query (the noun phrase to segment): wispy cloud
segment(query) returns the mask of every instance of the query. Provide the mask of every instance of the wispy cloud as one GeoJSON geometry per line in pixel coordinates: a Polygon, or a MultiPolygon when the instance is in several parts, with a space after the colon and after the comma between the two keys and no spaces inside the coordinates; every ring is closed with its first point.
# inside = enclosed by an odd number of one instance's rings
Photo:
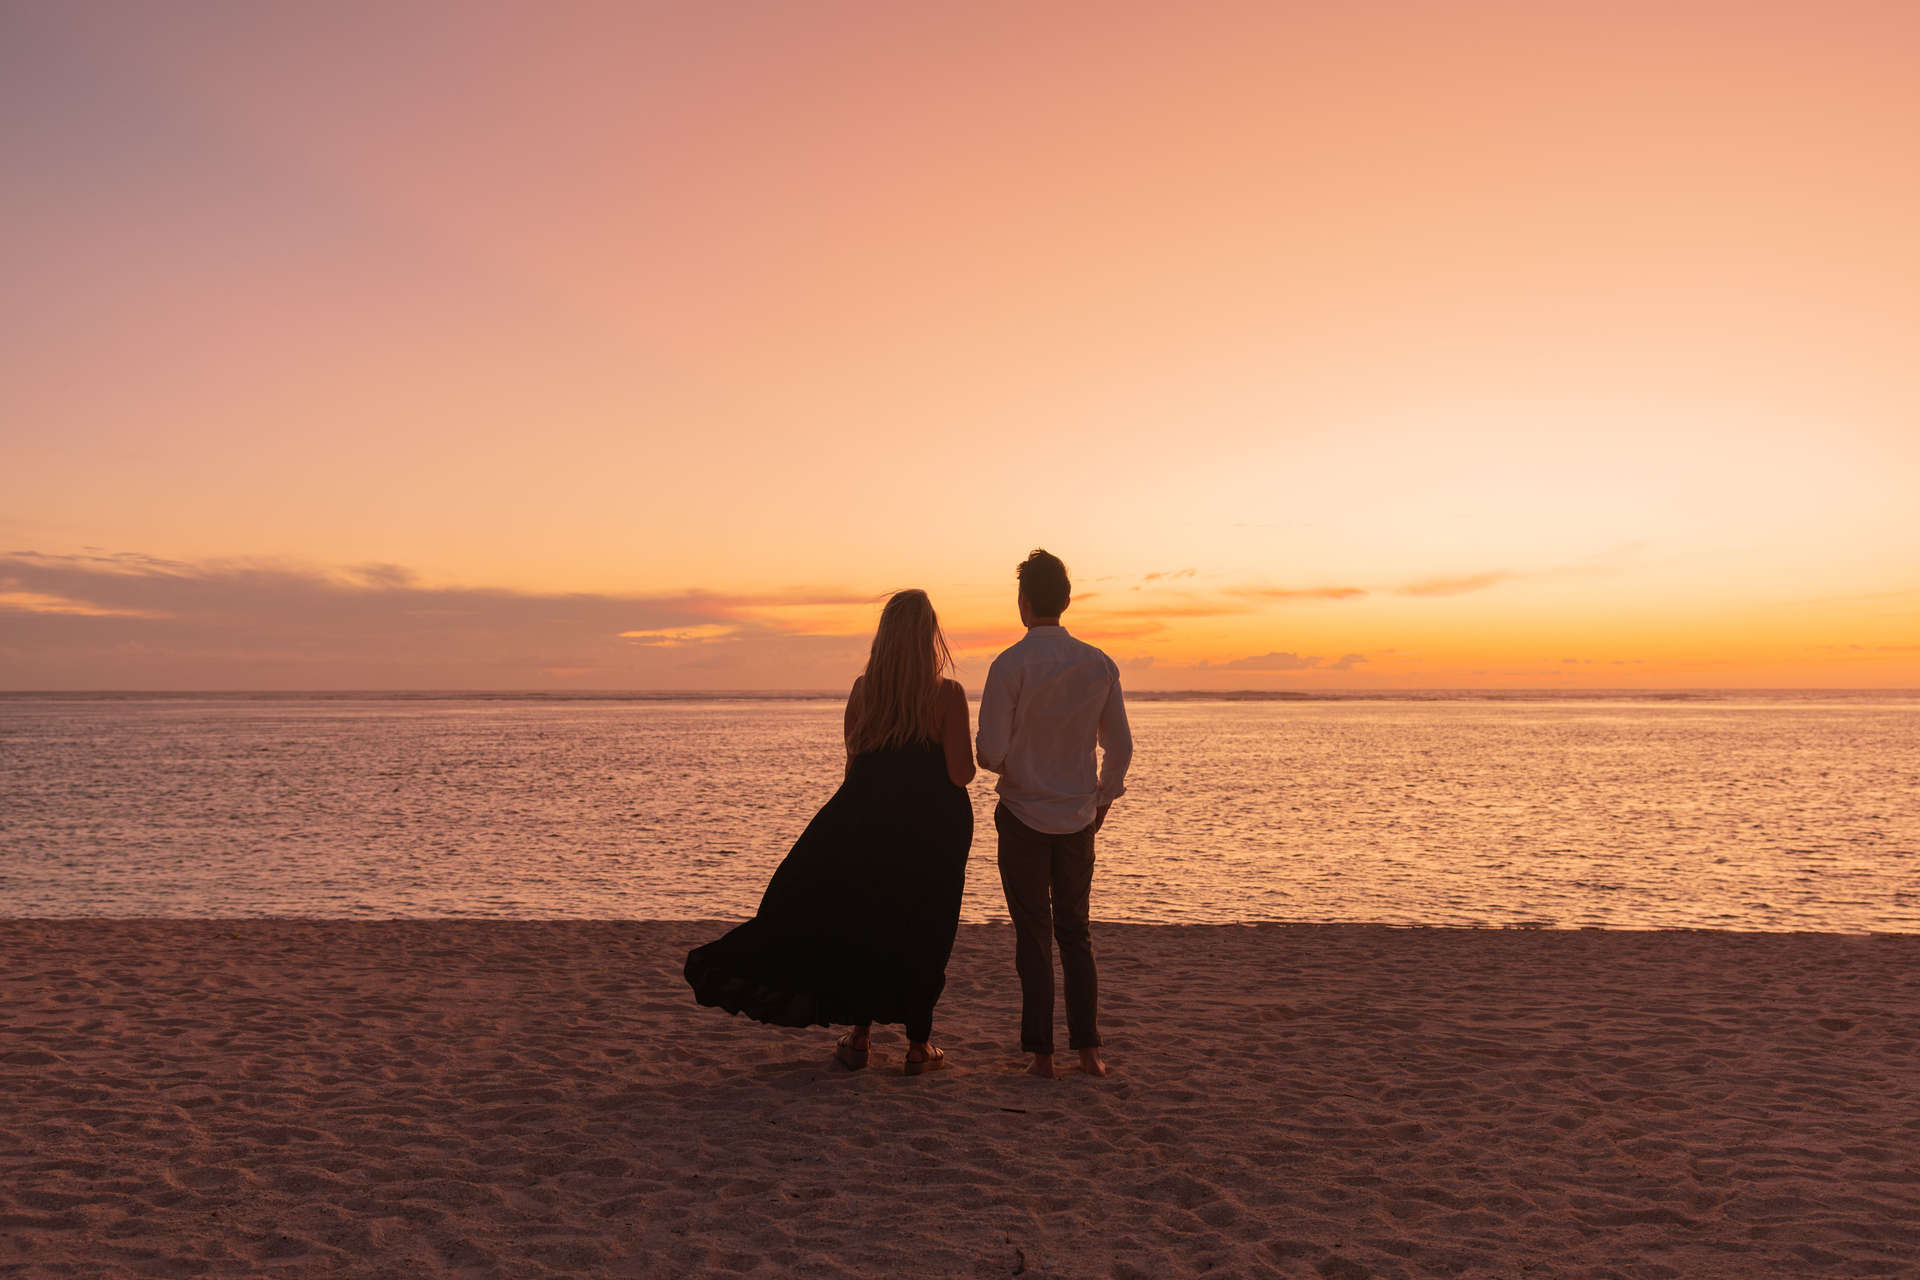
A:
{"type": "Polygon", "coordinates": [[[1241,599],[1265,602],[1323,601],[1341,601],[1366,597],[1369,593],[1366,588],[1347,585],[1301,587],[1245,586],[1228,589],[1228,594],[1241,599]]]}
{"type": "Polygon", "coordinates": [[[1167,629],[1164,623],[1150,621],[1136,622],[1102,622],[1096,621],[1074,629],[1074,633],[1082,639],[1092,642],[1109,642],[1119,640],[1137,640],[1161,634],[1167,629]]]}
{"type": "Polygon", "coordinates": [[[1120,607],[1095,608],[1084,611],[1082,617],[1097,616],[1103,618],[1151,619],[1168,619],[1231,616],[1251,612],[1247,606],[1226,601],[1187,598],[1162,602],[1145,601],[1120,607]]]}
{"type": "Polygon", "coordinates": [[[167,575],[191,575],[197,567],[187,562],[167,559],[134,552],[111,552],[98,548],[87,548],[82,553],[53,555],[23,550],[0,554],[0,572],[30,565],[51,568],[84,566],[98,572],[144,576],[167,575]]]}
{"type": "Polygon", "coordinates": [[[942,628],[950,649],[956,652],[976,652],[988,649],[998,650],[1007,647],[1019,639],[1023,630],[1017,625],[982,628],[942,628]]]}
{"type": "MultiPolygon", "coordinates": [[[[1076,619],[1070,614],[1066,620],[1074,635],[1081,639],[1096,643],[1142,639],[1164,633],[1166,624],[1154,621],[1117,621],[1089,616],[1084,619],[1076,619]]],[[[1020,639],[1023,630],[1016,625],[981,628],[946,629],[944,633],[951,650],[957,654],[980,654],[1002,650],[1020,639]]]]}
{"type": "Polygon", "coordinates": [[[1280,651],[1219,662],[1205,662],[1193,664],[1194,670],[1218,670],[1276,672],[1317,670],[1332,671],[1347,671],[1367,661],[1366,655],[1359,653],[1348,653],[1335,658],[1280,651]]]}
{"type": "Polygon", "coordinates": [[[1387,586],[1341,582],[1310,584],[1243,583],[1205,591],[1164,591],[1176,580],[1196,576],[1196,569],[1149,572],[1130,588],[1129,604],[1100,611],[1104,617],[1167,620],[1255,614],[1274,606],[1352,602],[1383,594],[1414,598],[1447,598],[1487,591],[1513,582],[1593,576],[1616,572],[1622,559],[1637,551],[1640,544],[1627,544],[1570,564],[1524,570],[1503,568],[1425,577],[1387,586]]]}
{"type": "Polygon", "coordinates": [[[635,644],[671,647],[738,638],[741,630],[736,626],[723,624],[703,624],[690,627],[631,630],[620,632],[619,637],[635,644]]]}
{"type": "Polygon", "coordinates": [[[1824,644],[1816,646],[1820,651],[1846,653],[1905,653],[1920,652],[1920,645],[1898,645],[1886,644],[1868,645],[1856,643],[1852,644],[1824,644]]]}
{"type": "Polygon", "coordinates": [[[416,575],[410,570],[402,566],[388,563],[368,563],[348,568],[347,573],[372,586],[395,588],[412,586],[416,581],[416,575]]]}
{"type": "Polygon", "coordinates": [[[1902,599],[1920,597],[1920,586],[1865,593],[1852,593],[1806,598],[1800,603],[1826,603],[1902,599]]]}
{"type": "Polygon", "coordinates": [[[8,654],[6,685],[20,688],[429,687],[527,687],[547,678],[592,679],[609,688],[673,684],[688,652],[719,646],[742,677],[791,688],[833,686],[864,649],[869,616],[854,622],[846,606],[872,604],[873,593],[838,588],[757,594],[688,592],[641,595],[530,592],[424,584],[402,565],[370,564],[333,571],[259,561],[180,562],[131,553],[58,555],[17,552],[0,556],[0,645],[8,654]]]}
{"type": "Polygon", "coordinates": [[[1518,582],[1535,582],[1591,578],[1614,574],[1643,550],[1645,543],[1633,541],[1605,549],[1578,561],[1530,569],[1501,568],[1460,574],[1431,576],[1400,584],[1392,589],[1394,594],[1412,597],[1442,598],[1470,594],[1518,582]]]}
{"type": "Polygon", "coordinates": [[[49,615],[65,615],[83,617],[157,617],[161,615],[153,611],[105,607],[49,593],[14,589],[14,583],[0,577],[0,615],[9,612],[49,615]]]}
{"type": "Polygon", "coordinates": [[[1395,594],[1416,597],[1447,597],[1468,594],[1489,589],[1513,580],[1522,575],[1506,569],[1458,576],[1426,578],[1395,587],[1395,594]]]}

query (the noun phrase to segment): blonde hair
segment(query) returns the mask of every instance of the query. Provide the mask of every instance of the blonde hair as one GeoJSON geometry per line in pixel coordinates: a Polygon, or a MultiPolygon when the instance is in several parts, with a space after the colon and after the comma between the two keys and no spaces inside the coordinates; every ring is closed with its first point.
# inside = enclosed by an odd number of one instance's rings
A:
{"type": "Polygon", "coordinates": [[[923,590],[910,589],[892,594],[883,609],[861,684],[860,704],[846,743],[850,755],[938,740],[938,699],[942,676],[954,663],[929,598],[923,590]]]}

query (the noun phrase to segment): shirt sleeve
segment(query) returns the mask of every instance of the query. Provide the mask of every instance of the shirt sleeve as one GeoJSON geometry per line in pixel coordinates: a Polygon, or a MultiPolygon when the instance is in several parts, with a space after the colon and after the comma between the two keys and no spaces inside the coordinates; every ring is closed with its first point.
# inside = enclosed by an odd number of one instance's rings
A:
{"type": "Polygon", "coordinates": [[[1108,805],[1125,793],[1125,777],[1131,761],[1133,745],[1117,669],[1113,673],[1109,696],[1098,723],[1098,739],[1102,752],[1096,801],[1099,806],[1108,805]]]}
{"type": "Polygon", "coordinates": [[[990,667],[980,703],[976,744],[976,757],[980,767],[996,773],[1003,772],[1010,739],[1014,702],[1012,682],[1003,662],[996,660],[990,667]]]}

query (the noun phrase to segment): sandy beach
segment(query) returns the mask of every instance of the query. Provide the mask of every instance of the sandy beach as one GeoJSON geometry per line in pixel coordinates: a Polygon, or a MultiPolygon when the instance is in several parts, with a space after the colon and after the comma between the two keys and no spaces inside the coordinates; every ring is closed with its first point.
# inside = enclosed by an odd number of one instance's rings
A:
{"type": "Polygon", "coordinates": [[[875,1036],[883,1060],[857,1074],[829,1063],[830,1032],[774,1030],[695,1006],[678,973],[685,950],[719,931],[701,923],[0,921],[0,1273],[25,1275],[830,1276],[1832,1276],[1920,1274],[1920,937],[1414,930],[1340,926],[1097,926],[1110,1079],[1035,1080],[1021,1075],[1009,930],[963,927],[935,1031],[954,1069],[907,1079],[896,1029],[875,1036]]]}

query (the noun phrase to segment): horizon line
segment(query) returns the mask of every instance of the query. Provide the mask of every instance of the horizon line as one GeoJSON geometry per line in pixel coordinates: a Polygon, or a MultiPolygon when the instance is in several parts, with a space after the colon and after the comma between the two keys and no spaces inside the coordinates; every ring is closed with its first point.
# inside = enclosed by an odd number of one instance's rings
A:
{"type": "MultiPolygon", "coordinates": [[[[166,697],[461,698],[654,699],[658,700],[720,698],[840,699],[845,692],[831,688],[738,688],[684,689],[629,687],[562,689],[521,687],[215,688],[174,689],[101,687],[46,689],[0,689],[0,698],[166,697]]],[[[1548,693],[1559,695],[1638,694],[1668,696],[1693,694],[1872,693],[1920,693],[1920,686],[1802,685],[1582,686],[1546,685],[1514,686],[1466,686],[1434,685],[1395,687],[1346,686],[1321,689],[1265,689],[1131,688],[1124,691],[1129,698],[1228,698],[1286,700],[1316,700],[1334,697],[1386,697],[1417,694],[1461,694],[1470,695],[1548,693]]]]}

